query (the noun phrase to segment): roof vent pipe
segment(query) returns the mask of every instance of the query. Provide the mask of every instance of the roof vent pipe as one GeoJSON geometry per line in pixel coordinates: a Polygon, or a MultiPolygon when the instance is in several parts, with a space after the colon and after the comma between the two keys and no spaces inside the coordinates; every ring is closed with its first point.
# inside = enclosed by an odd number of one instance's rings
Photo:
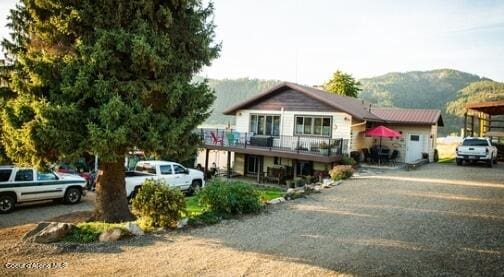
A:
{"type": "Polygon", "coordinates": [[[371,112],[371,108],[372,104],[369,104],[369,112],[371,112]]]}

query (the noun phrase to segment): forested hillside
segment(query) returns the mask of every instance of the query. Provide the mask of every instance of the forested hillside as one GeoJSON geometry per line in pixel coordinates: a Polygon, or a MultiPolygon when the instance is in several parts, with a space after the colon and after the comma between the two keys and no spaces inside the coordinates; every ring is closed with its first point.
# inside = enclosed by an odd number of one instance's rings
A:
{"type": "MultiPolygon", "coordinates": [[[[455,116],[456,111],[463,110],[463,105],[468,101],[504,99],[504,84],[464,72],[448,69],[441,69],[429,71],[415,71],[403,73],[389,73],[381,76],[359,80],[362,84],[362,91],[358,97],[380,106],[390,106],[408,108],[442,109],[445,127],[439,129],[440,134],[444,135],[454,132],[458,132],[462,126],[462,118],[455,116]],[[451,113],[447,110],[449,106],[451,113]]],[[[209,85],[215,89],[217,98],[213,106],[214,111],[206,123],[210,125],[225,125],[229,123],[234,124],[234,118],[230,116],[225,116],[221,113],[230,107],[279,83],[281,81],[250,79],[237,79],[210,80],[209,85]]]]}
{"type": "Polygon", "coordinates": [[[473,82],[488,80],[475,75],[459,71],[448,69],[441,69],[429,71],[415,71],[403,73],[390,73],[380,76],[372,78],[361,79],[362,87],[360,98],[381,106],[390,106],[406,108],[421,108],[440,109],[442,110],[445,127],[438,130],[442,134],[448,134],[452,132],[457,132],[462,126],[462,122],[460,118],[447,113],[446,106],[447,103],[456,100],[458,92],[473,82]]]}

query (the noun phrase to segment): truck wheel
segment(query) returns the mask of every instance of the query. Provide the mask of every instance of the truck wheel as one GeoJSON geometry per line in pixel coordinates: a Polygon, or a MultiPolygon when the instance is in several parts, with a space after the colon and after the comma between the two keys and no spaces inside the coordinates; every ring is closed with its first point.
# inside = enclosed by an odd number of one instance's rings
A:
{"type": "Polygon", "coordinates": [[[463,165],[463,160],[459,159],[456,159],[456,163],[458,167],[459,166],[463,165]]]}
{"type": "Polygon", "coordinates": [[[189,192],[190,195],[192,195],[199,192],[200,191],[202,186],[202,182],[199,180],[194,180],[191,185],[188,192],[189,192]]]}
{"type": "Polygon", "coordinates": [[[490,168],[494,167],[493,166],[493,159],[489,159],[488,161],[487,159],[487,166],[490,168]]]}
{"type": "Polygon", "coordinates": [[[81,190],[77,188],[71,187],[72,188],[68,188],[65,194],[64,198],[64,202],[68,204],[75,204],[81,201],[81,190]]]}
{"type": "Polygon", "coordinates": [[[0,195],[0,214],[4,214],[9,213],[13,211],[15,207],[15,200],[12,196],[8,195],[0,195]]]}
{"type": "Polygon", "coordinates": [[[498,162],[497,158],[496,158],[493,160],[493,164],[497,164],[498,162]]]}

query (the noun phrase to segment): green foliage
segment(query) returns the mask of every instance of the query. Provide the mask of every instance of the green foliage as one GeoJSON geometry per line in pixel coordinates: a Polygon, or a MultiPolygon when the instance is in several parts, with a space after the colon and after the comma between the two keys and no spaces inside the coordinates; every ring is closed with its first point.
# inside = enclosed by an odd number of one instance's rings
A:
{"type": "Polygon", "coordinates": [[[348,156],[344,155],[343,155],[340,162],[343,165],[348,165],[352,166],[357,164],[357,162],[352,158],[348,156]]]}
{"type": "Polygon", "coordinates": [[[300,187],[305,185],[305,183],[306,183],[304,178],[302,177],[297,177],[293,178],[293,180],[295,187],[300,187]]]}
{"type": "Polygon", "coordinates": [[[284,195],[285,191],[279,188],[267,187],[256,187],[256,191],[258,191],[260,195],[261,200],[264,202],[277,198],[281,197],[284,195]]]}
{"type": "Polygon", "coordinates": [[[18,163],[42,167],[48,163],[60,160],[73,160],[84,152],[100,153],[101,160],[112,162],[120,161],[128,150],[139,148],[154,156],[167,156],[183,161],[196,151],[198,137],[191,135],[193,130],[207,118],[214,96],[206,81],[192,82],[193,76],[218,56],[220,45],[214,43],[213,5],[203,6],[202,1],[100,1],[26,0],[11,13],[11,24],[14,34],[10,40],[4,42],[7,53],[13,59],[12,66],[7,69],[8,88],[14,92],[15,98],[9,100],[1,116],[2,122],[3,141],[7,155],[18,163]]]}
{"type": "Polygon", "coordinates": [[[175,228],[179,219],[186,213],[186,204],[184,195],[180,190],[170,187],[162,181],[156,180],[146,180],[142,185],[140,190],[134,198],[132,202],[133,212],[141,218],[146,218],[152,227],[175,228]]]}
{"type": "Polygon", "coordinates": [[[89,243],[97,241],[101,233],[111,229],[118,228],[125,229],[125,224],[113,224],[102,222],[86,222],[77,224],[75,228],[68,234],[64,237],[64,241],[70,242],[83,243],[89,243]]]}
{"type": "Polygon", "coordinates": [[[218,223],[224,218],[222,214],[212,211],[205,211],[195,216],[189,218],[189,224],[194,226],[195,225],[212,225],[218,223]]]}
{"type": "Polygon", "coordinates": [[[347,179],[351,177],[353,175],[354,171],[351,165],[339,165],[334,167],[333,168],[329,173],[332,179],[336,181],[338,180],[347,179]]]}
{"type": "Polygon", "coordinates": [[[242,214],[257,213],[261,210],[262,206],[260,201],[261,197],[260,193],[251,185],[246,183],[235,181],[231,182],[221,181],[214,181],[208,184],[200,193],[198,196],[200,200],[200,205],[204,207],[209,211],[225,215],[237,215],[242,214]]]}
{"type": "Polygon", "coordinates": [[[360,82],[355,80],[351,75],[338,70],[332,75],[331,79],[326,82],[323,86],[324,90],[338,94],[357,98],[359,93],[361,84],[360,82]]]}
{"type": "Polygon", "coordinates": [[[489,80],[480,81],[472,83],[458,92],[456,99],[446,104],[448,113],[458,116],[463,116],[465,112],[465,105],[468,103],[490,101],[504,100],[504,83],[497,82],[489,80]]]}
{"type": "Polygon", "coordinates": [[[324,142],[323,142],[319,144],[319,149],[329,149],[330,146],[328,146],[330,145],[324,142]]]}

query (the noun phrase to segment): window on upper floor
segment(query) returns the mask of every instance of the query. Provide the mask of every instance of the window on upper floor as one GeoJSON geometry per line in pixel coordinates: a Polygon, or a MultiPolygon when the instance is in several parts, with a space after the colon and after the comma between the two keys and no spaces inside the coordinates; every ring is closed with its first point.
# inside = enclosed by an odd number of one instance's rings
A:
{"type": "Polygon", "coordinates": [[[280,115],[267,115],[251,114],[250,117],[250,126],[249,131],[257,135],[280,136],[280,115]]]}
{"type": "Polygon", "coordinates": [[[296,116],[295,119],[296,125],[295,123],[295,128],[294,135],[307,135],[318,136],[331,137],[331,121],[332,121],[331,117],[309,116],[296,116]]]}

